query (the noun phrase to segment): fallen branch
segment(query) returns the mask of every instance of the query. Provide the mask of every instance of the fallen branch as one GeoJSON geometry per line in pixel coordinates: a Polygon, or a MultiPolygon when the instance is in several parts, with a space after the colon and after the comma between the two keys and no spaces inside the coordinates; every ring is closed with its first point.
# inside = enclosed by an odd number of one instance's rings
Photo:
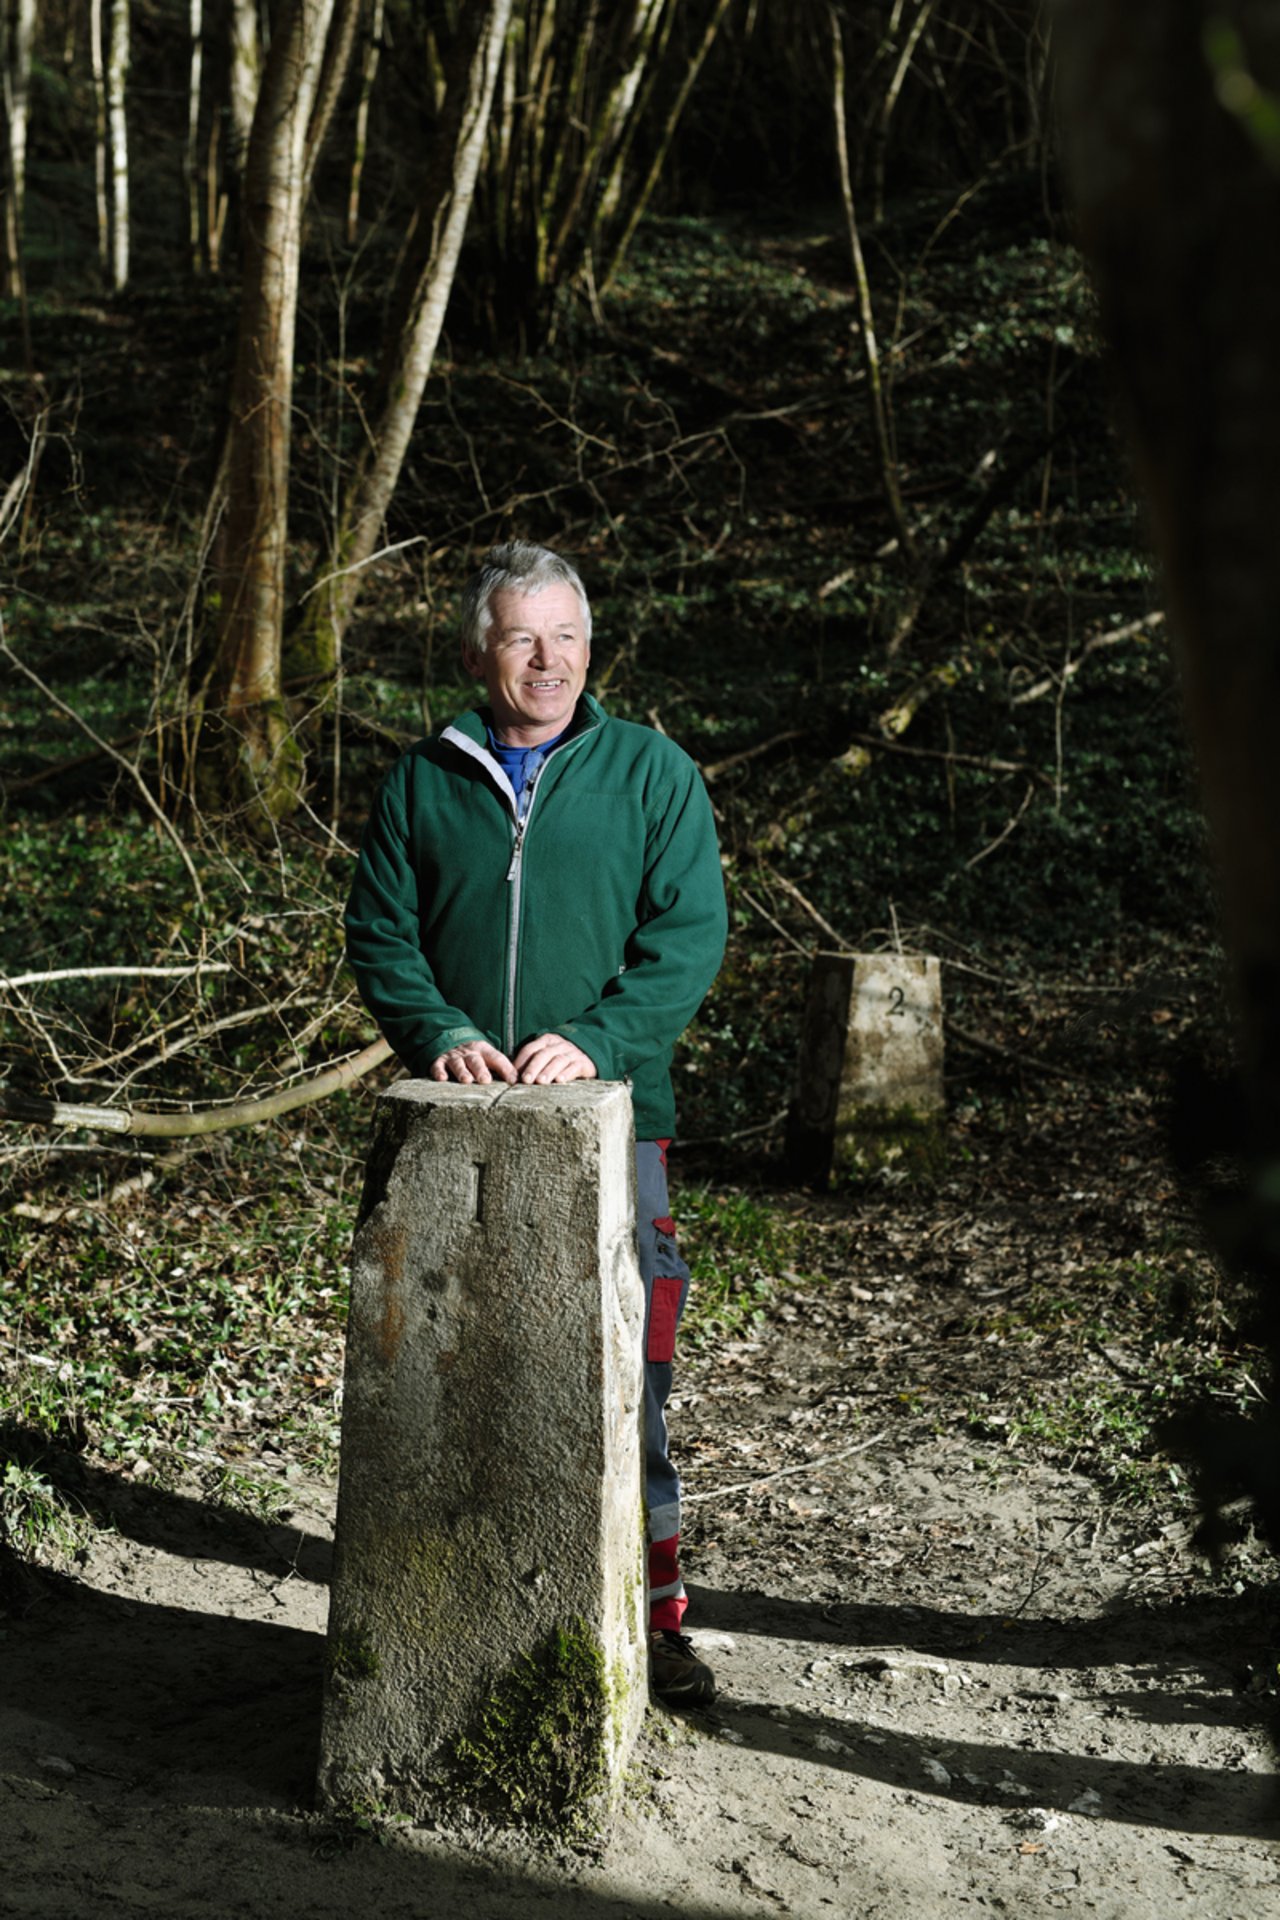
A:
{"type": "Polygon", "coordinates": [[[1008,761],[944,749],[931,749],[904,745],[899,742],[868,735],[857,734],[852,737],[855,743],[872,751],[883,751],[913,757],[931,759],[954,765],[964,766],[997,773],[1019,773],[1034,779],[1047,780],[1048,776],[1039,773],[1025,763],[1008,761]]]}
{"type": "Polygon", "coordinates": [[[109,750],[121,751],[135,745],[147,735],[149,729],[138,729],[100,748],[78,755],[12,781],[4,782],[6,794],[12,796],[31,789],[47,781],[94,763],[107,756],[109,750]]]}
{"type": "Polygon", "coordinates": [[[256,1099],[235,1102],[223,1107],[180,1113],[164,1113],[140,1109],[70,1105],[0,1087],[0,1119],[49,1125],[97,1129],[135,1136],[182,1138],[206,1135],[277,1117],[323,1098],[350,1085],[390,1057],[393,1049],[381,1038],[360,1053],[292,1088],[256,1099]]]}
{"type": "Polygon", "coordinates": [[[766,1121],[713,1136],[706,1136],[690,1139],[678,1135],[677,1144],[682,1149],[726,1144],[767,1133],[781,1126],[787,1118],[789,1108],[784,1106],[766,1121]]]}
{"type": "Polygon", "coordinates": [[[149,977],[188,977],[234,971],[229,963],[199,962],[188,965],[176,966],[109,966],[47,970],[15,976],[0,976],[0,991],[46,982],[114,977],[130,978],[149,977]]]}
{"type": "Polygon", "coordinates": [[[977,543],[987,525],[999,509],[1012,495],[1026,473],[1053,448],[1061,433],[1060,429],[1037,439],[1020,453],[985,490],[951,540],[931,554],[916,573],[905,605],[887,645],[887,654],[891,660],[902,650],[938,581],[957,569],[977,543]]]}
{"type": "Polygon", "coordinates": [[[988,1041],[949,1020],[946,1024],[946,1037],[949,1042],[954,1040],[971,1049],[1005,1061],[1078,1084],[1087,1084],[1086,1077],[1036,1056],[1012,1049],[995,1042],[988,1041]]]}
{"type": "Polygon", "coordinates": [[[872,752],[879,747],[906,753],[914,751],[933,757],[937,750],[913,749],[895,746],[895,742],[914,722],[924,705],[936,694],[954,689],[961,673],[956,659],[948,659],[934,666],[877,716],[878,732],[874,735],[854,735],[851,743],[832,763],[847,777],[860,777],[872,766],[872,752]]]}
{"type": "Polygon", "coordinates": [[[749,762],[767,753],[777,746],[805,737],[807,729],[790,729],[752,747],[735,753],[717,762],[702,765],[700,769],[705,782],[713,781],[732,768],[749,762]]]}

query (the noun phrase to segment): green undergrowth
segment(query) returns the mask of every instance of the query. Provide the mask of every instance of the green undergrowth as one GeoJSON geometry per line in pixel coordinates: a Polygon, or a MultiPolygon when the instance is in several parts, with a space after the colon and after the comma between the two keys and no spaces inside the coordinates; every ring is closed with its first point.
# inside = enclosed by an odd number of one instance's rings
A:
{"type": "Polygon", "coordinates": [[[971,1433],[1002,1440],[1013,1453],[1028,1447],[1098,1477],[1115,1497],[1140,1504],[1189,1495],[1188,1470],[1166,1445],[1169,1425],[1192,1408],[1208,1404],[1222,1414],[1255,1413],[1268,1387],[1264,1356],[1238,1317],[1246,1304],[1201,1251],[1181,1246],[1162,1253],[1090,1268],[1072,1278],[1069,1288],[1033,1283],[1002,1311],[975,1321],[987,1342],[1035,1353],[1034,1383],[1020,1389],[1016,1384],[1023,1371],[1015,1353],[1010,1360],[1010,1391],[980,1395],[965,1410],[971,1433]]]}
{"type": "Polygon", "coordinates": [[[76,1556],[86,1548],[93,1534],[92,1520],[74,1495],[40,1470],[40,1464],[23,1465],[0,1428],[0,1546],[7,1547],[25,1561],[52,1562],[76,1556]]]}
{"type": "MultiPolygon", "coordinates": [[[[974,1038],[947,1046],[953,1114],[976,1059],[992,1102],[1046,1044],[1105,1095],[1151,1065],[1124,1022],[1066,1038],[1037,1023],[1049,988],[1078,991],[1203,968],[1212,903],[1153,583],[1113,431],[1078,256],[1036,225],[1039,194],[904,205],[877,235],[872,270],[904,492],[922,555],[943,554],[988,499],[994,507],[962,561],[937,570],[906,645],[887,642],[913,591],[881,499],[842,218],[834,203],[773,226],[710,218],[650,221],[601,317],[567,298],[555,347],[516,364],[460,343],[439,353],[386,537],[344,648],[343,711],[320,730],[307,806],[265,850],[249,851],[228,822],[177,817],[185,860],[118,761],[87,758],[93,743],[8,663],[0,663],[0,728],[6,763],[0,858],[0,972],[72,972],[0,996],[3,1081],[68,1102],[167,1108],[232,1101],[300,1079],[373,1038],[342,961],[341,906],[371,793],[404,743],[470,698],[454,644],[460,586],[480,549],[513,532],[566,547],[581,561],[596,611],[591,685],[619,717],[659,725],[710,770],[732,924],[725,965],[674,1059],[680,1126],[699,1171],[673,1198],[694,1280],[684,1337],[705,1345],[747,1327],[816,1262],[790,1202],[772,1196],[812,954],[820,947],[941,953],[947,1018],[974,1038]],[[932,675],[931,690],[901,731],[881,720],[932,675]],[[86,975],[106,966],[179,968],[164,977],[86,975]]],[[[294,1473],[334,1471],[346,1265],[372,1082],[357,1096],[192,1150],[11,1127],[0,1144],[0,1416],[45,1440],[44,1465],[23,1456],[10,1491],[17,1528],[49,1538],[75,1511],[68,1457],[269,1516],[294,1473]]],[[[0,553],[7,639],[168,800],[148,716],[175,709],[220,414],[234,287],[146,289],[111,307],[42,295],[32,309],[47,386],[80,396],[55,416],[33,494],[0,553]]],[[[289,593],[304,593],[338,475],[361,445],[360,375],[342,341],[381,326],[382,301],[357,281],[306,294],[298,389],[308,424],[293,448],[289,593]]],[[[1161,1408],[1132,1436],[1071,1402],[1005,1399],[987,1415],[1034,1443],[1143,1460],[1161,1408]]],[[[1130,1275],[1140,1373],[1173,1393],[1191,1361],[1141,1325],[1159,1310],[1130,1275]]],[[[1093,1348],[1064,1305],[1056,1332],[1065,1360],[1093,1348]]],[[[1127,1387],[1101,1370],[1096,1388],[1121,1423],[1127,1387]]],[[[1226,1336],[1210,1391],[1237,1392],[1226,1336]]],[[[1007,1341],[1050,1337],[1025,1321],[1007,1341]]]]}
{"type": "MultiPolygon", "coordinates": [[[[211,1504],[269,1522],[289,1504],[292,1479],[336,1474],[342,1351],[354,1199],[349,1188],[337,1198],[311,1177],[311,1168],[338,1154],[330,1127],[315,1122],[305,1156],[271,1127],[207,1149],[139,1203],[105,1206],[100,1182],[82,1182],[32,1220],[12,1208],[0,1220],[0,1456],[21,1475],[0,1485],[0,1514],[26,1547],[55,1546],[81,1505],[81,1459],[124,1482],[163,1490],[194,1489],[211,1504]],[[48,1481],[48,1499],[32,1482],[33,1471],[48,1481]],[[41,1458],[30,1463],[33,1435],[41,1458]]],[[[343,1148],[344,1178],[359,1176],[354,1154],[343,1148]]]]}
{"type": "Polygon", "coordinates": [[[806,1257],[807,1243],[803,1228],[780,1203],[733,1188],[694,1184],[681,1186],[674,1195],[682,1253],[690,1269],[691,1285],[681,1328],[681,1341],[699,1349],[757,1323],[787,1285],[813,1279],[796,1265],[806,1257]]]}
{"type": "Polygon", "coordinates": [[[30,813],[11,820],[0,840],[0,899],[15,909],[0,916],[0,971],[6,974],[53,973],[0,1000],[0,1035],[6,1083],[82,1105],[208,1103],[241,1096],[254,1076],[286,1077],[371,1038],[371,1026],[343,977],[341,875],[320,850],[295,834],[286,856],[187,836],[187,860],[153,820],[142,824],[123,807],[78,809],[51,821],[30,813]]]}

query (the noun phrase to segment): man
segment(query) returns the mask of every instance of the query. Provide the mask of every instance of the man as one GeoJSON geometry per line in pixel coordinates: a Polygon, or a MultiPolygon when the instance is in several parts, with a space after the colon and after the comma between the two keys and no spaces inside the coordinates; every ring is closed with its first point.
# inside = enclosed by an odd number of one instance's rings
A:
{"type": "Polygon", "coordinates": [[[364,1000],[411,1074],[444,1082],[558,1084],[589,1078],[630,1079],[637,1137],[638,1249],[645,1286],[645,1410],[651,1677],[659,1697],[691,1704],[714,1699],[714,1679],[681,1630],[686,1602],[677,1559],[681,1487],[668,1453],[665,1418],[676,1329],[689,1281],[668,1212],[665,1155],[676,1122],[669,1068],[672,1047],[716,976],[726,937],[726,910],[712,812],[696,766],[672,741],[650,729],[613,719],[585,692],[592,618],[582,581],[567,560],[539,546],[512,543],[492,549],[465,590],[462,611],[462,661],[485,690],[488,703],[409,751],[391,771],[374,802],[347,910],[348,953],[364,1000]]]}

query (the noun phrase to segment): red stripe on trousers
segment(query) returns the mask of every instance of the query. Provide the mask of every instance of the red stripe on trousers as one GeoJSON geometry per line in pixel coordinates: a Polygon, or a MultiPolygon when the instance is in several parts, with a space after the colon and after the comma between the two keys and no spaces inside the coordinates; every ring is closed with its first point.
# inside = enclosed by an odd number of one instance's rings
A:
{"type": "MultiPolygon", "coordinates": [[[[649,1588],[666,1587],[681,1580],[678,1558],[679,1535],[675,1534],[664,1540],[649,1543],[649,1588]]],[[[649,1625],[651,1632],[666,1629],[679,1631],[687,1606],[687,1597],[681,1594],[664,1597],[650,1603],[649,1625]]]]}

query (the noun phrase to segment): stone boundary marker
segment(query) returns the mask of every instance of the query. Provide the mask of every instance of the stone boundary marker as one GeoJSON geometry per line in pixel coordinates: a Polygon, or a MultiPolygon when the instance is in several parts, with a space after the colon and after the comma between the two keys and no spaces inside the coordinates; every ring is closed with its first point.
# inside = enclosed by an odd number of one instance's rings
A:
{"type": "Polygon", "coordinates": [[[564,1087],[459,1086],[408,1080],[379,1097],[353,1256],[338,1507],[318,1785],[320,1805],[448,1816],[463,1807],[555,1827],[596,1820],[613,1798],[647,1703],[641,1504],[641,1324],[644,1296],[635,1256],[634,1158],[630,1095],[622,1084],[575,1083],[564,1087]]]}
{"type": "Polygon", "coordinates": [[[945,1108],[940,961],[935,956],[820,952],[814,957],[801,1042],[795,1095],[788,1119],[787,1156],[795,1174],[823,1184],[833,1170],[869,1170],[919,1146],[945,1108]]]}

